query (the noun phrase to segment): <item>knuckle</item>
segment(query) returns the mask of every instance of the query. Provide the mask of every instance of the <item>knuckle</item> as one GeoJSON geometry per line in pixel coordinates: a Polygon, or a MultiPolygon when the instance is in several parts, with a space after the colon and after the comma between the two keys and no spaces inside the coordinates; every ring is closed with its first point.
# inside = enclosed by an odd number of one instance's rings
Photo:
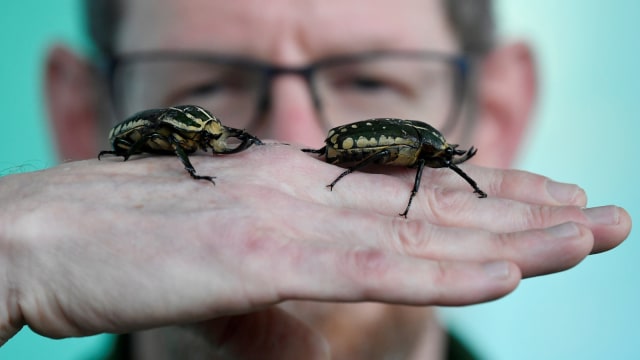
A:
{"type": "Polygon", "coordinates": [[[585,216],[579,207],[571,206],[566,206],[562,207],[541,205],[531,205],[528,208],[522,220],[524,228],[543,228],[570,221],[582,223],[586,223],[585,216]]]}
{"type": "Polygon", "coordinates": [[[433,228],[428,222],[416,220],[408,220],[398,217],[393,219],[392,228],[393,233],[387,238],[392,239],[392,246],[394,250],[402,254],[414,255],[419,254],[423,254],[429,246],[433,238],[433,228]]]}
{"type": "Polygon", "coordinates": [[[357,284],[362,285],[365,292],[386,277],[391,267],[388,254],[382,250],[374,248],[358,248],[350,250],[346,253],[342,267],[344,268],[346,274],[357,284]]]}
{"type": "Polygon", "coordinates": [[[533,205],[528,207],[525,215],[522,219],[523,224],[523,228],[540,228],[545,226],[553,216],[552,208],[545,206],[533,205]]]}
{"type": "Polygon", "coordinates": [[[487,177],[485,185],[489,194],[502,194],[506,192],[506,188],[509,186],[510,182],[506,180],[507,176],[507,173],[502,171],[492,171],[487,177]]]}
{"type": "Polygon", "coordinates": [[[427,192],[428,217],[434,224],[443,224],[445,225],[450,223],[453,215],[453,219],[455,219],[458,212],[465,207],[466,203],[470,197],[466,196],[460,196],[460,191],[439,187],[427,192]]]}

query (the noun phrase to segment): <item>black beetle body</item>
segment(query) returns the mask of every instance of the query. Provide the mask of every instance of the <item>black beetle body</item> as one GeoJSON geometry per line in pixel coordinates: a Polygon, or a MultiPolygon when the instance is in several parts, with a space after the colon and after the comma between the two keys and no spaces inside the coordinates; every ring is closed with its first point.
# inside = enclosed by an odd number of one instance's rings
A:
{"type": "Polygon", "coordinates": [[[376,118],[339,126],[330,130],[325,141],[325,146],[318,150],[310,149],[303,149],[303,151],[325,155],[326,162],[338,165],[351,165],[328,186],[331,190],[339,180],[350,173],[372,163],[397,166],[404,166],[417,169],[414,185],[405,211],[399,215],[406,217],[413,199],[419,188],[424,167],[438,168],[447,167],[455,171],[469,183],[479,197],[483,198],[487,196],[468,175],[461,170],[457,165],[471,158],[476,154],[476,150],[472,147],[468,150],[458,150],[456,144],[448,144],[442,134],[430,125],[419,121],[388,118],[376,118]]]}
{"type": "Polygon", "coordinates": [[[263,145],[259,139],[243,130],[236,129],[222,125],[220,121],[208,111],[195,105],[182,105],[166,108],[145,110],[135,114],[113,127],[109,134],[109,140],[114,150],[101,151],[97,159],[106,154],[110,154],[124,157],[125,162],[132,155],[143,153],[160,154],[176,154],[192,178],[206,180],[213,182],[214,177],[197,175],[196,171],[190,162],[188,156],[199,149],[206,151],[211,147],[213,154],[230,154],[242,151],[254,144],[263,145]],[[236,138],[241,141],[236,147],[230,147],[227,143],[227,138],[236,138]]]}

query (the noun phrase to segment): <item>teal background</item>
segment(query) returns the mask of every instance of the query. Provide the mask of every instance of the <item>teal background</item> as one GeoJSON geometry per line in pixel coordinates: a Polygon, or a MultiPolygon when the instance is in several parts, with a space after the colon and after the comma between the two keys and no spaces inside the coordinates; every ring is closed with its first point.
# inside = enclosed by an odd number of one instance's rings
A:
{"type": "MultiPolygon", "coordinates": [[[[640,2],[629,0],[539,0],[499,0],[497,6],[501,36],[506,39],[524,39],[535,47],[540,74],[540,93],[534,126],[517,167],[547,175],[562,181],[579,183],[588,192],[590,205],[617,204],[626,208],[636,220],[640,214],[637,138],[640,133],[640,40],[640,2]]],[[[640,315],[639,244],[635,230],[628,240],[613,251],[590,257],[571,271],[544,277],[525,280],[515,292],[503,299],[482,305],[442,309],[442,319],[489,359],[619,359],[640,358],[640,315]]],[[[46,109],[42,95],[43,57],[52,41],[63,41],[81,50],[84,44],[77,0],[60,0],[54,1],[23,0],[4,3],[0,18],[0,71],[3,138],[0,142],[0,174],[41,169],[54,164],[56,160],[46,121],[46,109]]],[[[45,339],[25,329],[0,350],[0,359],[88,359],[97,357],[111,342],[110,336],[60,340],[45,339]]]]}
{"type": "MultiPolygon", "coordinates": [[[[622,0],[500,0],[498,10],[502,38],[527,39],[536,49],[540,74],[540,94],[535,125],[532,129],[527,146],[517,165],[521,168],[550,176],[561,181],[578,183],[587,191],[590,206],[616,204],[626,208],[637,223],[640,219],[640,205],[638,143],[640,128],[640,1],[622,0]]],[[[640,359],[640,261],[640,245],[637,230],[633,230],[627,241],[612,251],[589,257],[572,270],[554,275],[525,280],[513,294],[492,303],[443,311],[443,317],[490,359],[640,359]]]]}

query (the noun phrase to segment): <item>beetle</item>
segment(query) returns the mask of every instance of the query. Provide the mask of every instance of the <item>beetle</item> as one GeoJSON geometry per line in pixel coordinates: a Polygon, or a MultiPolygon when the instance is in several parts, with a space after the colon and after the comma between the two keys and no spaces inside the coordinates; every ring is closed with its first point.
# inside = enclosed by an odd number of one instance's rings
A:
{"type": "Polygon", "coordinates": [[[467,150],[459,150],[457,144],[449,144],[441,133],[429,124],[420,121],[391,118],[375,118],[343,125],[329,130],[324,147],[316,150],[312,149],[301,149],[305,152],[324,155],[327,162],[332,164],[350,166],[331,183],[327,186],[331,191],[336,183],[345,176],[372,163],[385,165],[404,166],[417,169],[416,175],[407,206],[401,216],[406,218],[413,199],[418,191],[424,167],[439,168],[447,167],[453,170],[469,183],[478,197],[484,198],[488,195],[478,187],[477,183],[457,166],[471,158],[478,152],[473,146],[467,150]]]}
{"type": "Polygon", "coordinates": [[[125,162],[132,155],[143,153],[160,154],[175,154],[180,159],[186,170],[193,179],[211,181],[215,186],[214,176],[197,175],[195,169],[187,156],[200,149],[206,151],[211,147],[213,154],[232,154],[245,150],[254,144],[263,145],[262,141],[245,131],[225,126],[207,110],[201,107],[193,105],[180,105],[166,108],[143,110],[133,115],[113,127],[109,133],[109,140],[114,150],[101,151],[98,155],[98,159],[107,154],[123,157],[125,162]],[[241,141],[236,147],[230,147],[227,143],[228,138],[236,138],[241,141]]]}

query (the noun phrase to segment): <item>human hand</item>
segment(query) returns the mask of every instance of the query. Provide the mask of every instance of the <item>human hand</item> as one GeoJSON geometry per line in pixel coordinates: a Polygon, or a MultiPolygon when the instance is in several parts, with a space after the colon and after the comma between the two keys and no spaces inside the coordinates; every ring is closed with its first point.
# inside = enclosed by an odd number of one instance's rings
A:
{"type": "MultiPolygon", "coordinates": [[[[6,341],[25,324],[45,336],[62,337],[133,330],[218,319],[205,325],[212,343],[235,353],[254,351],[266,355],[265,349],[244,346],[257,338],[248,336],[228,337],[231,328],[237,334],[252,334],[270,326],[270,333],[281,334],[295,328],[299,337],[286,340],[325,354],[320,341],[293,318],[268,306],[290,299],[322,301],[370,301],[420,305],[456,305],[476,303],[502,296],[513,290],[522,276],[535,276],[568,269],[589,254],[615,248],[629,233],[631,220],[625,211],[616,207],[582,209],[586,201],[583,191],[572,185],[558,184],[537,175],[516,171],[494,170],[462,165],[490,197],[478,200],[461,178],[446,169],[427,169],[407,221],[396,214],[405,207],[415,172],[404,169],[393,175],[355,173],[342,180],[331,193],[324,187],[343,170],[324,163],[287,146],[261,146],[236,155],[212,158],[192,156],[198,174],[216,176],[216,186],[189,178],[178,161],[169,157],[135,158],[123,163],[119,158],[68,163],[43,171],[0,178],[0,277],[0,342],[6,341]]],[[[270,344],[268,336],[260,339],[264,348],[270,344]]]]}

